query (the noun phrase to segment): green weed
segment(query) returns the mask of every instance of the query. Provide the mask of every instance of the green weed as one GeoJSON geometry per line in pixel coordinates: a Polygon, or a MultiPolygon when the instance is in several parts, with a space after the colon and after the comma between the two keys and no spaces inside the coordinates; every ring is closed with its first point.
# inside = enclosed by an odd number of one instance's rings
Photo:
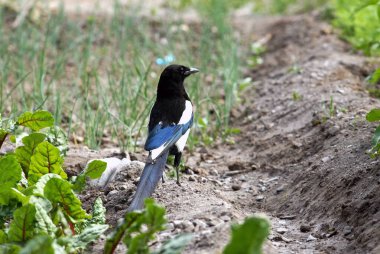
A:
{"type": "MultiPolygon", "coordinates": [[[[379,156],[380,152],[380,127],[379,125],[376,129],[371,141],[371,146],[372,144],[371,150],[370,148],[369,152],[372,158],[379,156]]],[[[380,121],[380,109],[372,109],[366,116],[366,120],[370,122],[376,122],[380,121]]]]}
{"type": "Polygon", "coordinates": [[[295,92],[292,92],[292,97],[293,101],[298,101],[302,100],[303,96],[299,93],[297,91],[293,91],[295,92]]]}
{"type": "MultiPolygon", "coordinates": [[[[142,142],[145,137],[148,116],[153,103],[159,75],[165,66],[156,64],[156,59],[173,53],[176,63],[199,67],[201,74],[188,80],[186,86],[196,107],[195,119],[205,119],[208,123],[206,127],[195,124],[194,133],[202,132],[205,137],[210,136],[214,138],[229,125],[230,111],[235,102],[238,89],[240,58],[238,54],[238,45],[228,20],[230,1],[201,2],[198,6],[202,18],[201,25],[187,25],[181,21],[164,20],[159,24],[153,24],[148,20],[135,15],[139,7],[127,9],[115,3],[115,15],[109,18],[90,16],[86,19],[74,20],[68,18],[62,10],[50,16],[47,22],[38,27],[26,21],[13,30],[7,22],[7,10],[0,7],[0,53],[2,57],[0,61],[0,105],[2,112],[9,114],[18,114],[24,111],[45,107],[54,113],[56,124],[63,127],[67,132],[69,139],[78,142],[84,141],[90,148],[96,148],[111,142],[125,149],[134,147],[142,142]]],[[[204,142],[209,144],[208,140],[193,138],[190,143],[204,142]]]]}
{"type": "Polygon", "coordinates": [[[380,13],[378,10],[380,1],[376,0],[332,0],[333,16],[332,23],[341,30],[342,37],[349,41],[356,49],[360,50],[367,55],[378,55],[380,52],[380,26],[379,17],[380,13]]]}
{"type": "Polygon", "coordinates": [[[75,179],[68,180],[68,176],[63,169],[63,157],[67,142],[58,127],[53,128],[54,118],[48,111],[39,110],[34,112],[25,112],[15,120],[7,119],[0,119],[0,149],[6,137],[10,136],[13,141],[20,138],[15,136],[17,128],[29,132],[22,137],[22,145],[17,147],[14,151],[0,156],[0,183],[2,187],[0,191],[0,211],[7,211],[0,214],[0,253],[6,253],[11,249],[16,253],[32,253],[43,250],[47,253],[75,253],[86,248],[89,243],[97,239],[108,227],[105,223],[105,210],[100,199],[95,202],[92,215],[87,214],[74,190],[79,191],[84,188],[87,176],[93,179],[99,178],[106,167],[106,163],[96,160],[90,163],[86,169],[75,179]]]}

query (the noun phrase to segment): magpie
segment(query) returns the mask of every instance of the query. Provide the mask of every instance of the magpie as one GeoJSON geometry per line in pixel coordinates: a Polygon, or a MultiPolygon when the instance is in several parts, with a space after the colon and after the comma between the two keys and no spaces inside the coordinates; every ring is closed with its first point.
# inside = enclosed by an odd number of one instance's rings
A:
{"type": "Polygon", "coordinates": [[[156,100],[150,114],[148,129],[148,136],[144,148],[149,151],[149,155],[138,184],[136,192],[128,209],[129,211],[138,210],[143,208],[144,199],[151,196],[158,182],[163,176],[164,171],[168,155],[175,155],[174,164],[177,174],[177,184],[179,184],[179,166],[181,159],[182,153],[189,135],[190,129],[193,123],[193,108],[192,103],[184,87],[184,80],[190,75],[199,71],[198,69],[173,64],[165,68],[161,75],[158,83],[156,100]]]}

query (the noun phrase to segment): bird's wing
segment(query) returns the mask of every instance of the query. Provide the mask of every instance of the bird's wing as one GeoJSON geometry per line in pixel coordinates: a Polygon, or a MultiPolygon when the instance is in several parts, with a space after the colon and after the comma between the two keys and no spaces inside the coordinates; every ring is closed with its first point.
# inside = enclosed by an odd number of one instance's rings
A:
{"type": "Polygon", "coordinates": [[[146,151],[150,151],[153,160],[163,153],[163,152],[167,150],[178,141],[181,136],[191,127],[193,121],[193,117],[191,117],[190,121],[184,124],[178,124],[164,125],[161,123],[158,124],[150,131],[144,147],[146,151]]]}

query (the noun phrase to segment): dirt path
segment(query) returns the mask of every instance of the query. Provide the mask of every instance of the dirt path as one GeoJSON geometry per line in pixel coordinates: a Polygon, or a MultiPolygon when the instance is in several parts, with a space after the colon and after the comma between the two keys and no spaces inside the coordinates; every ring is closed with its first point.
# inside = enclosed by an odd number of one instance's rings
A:
{"type": "MultiPolygon", "coordinates": [[[[230,224],[258,212],[266,213],[272,222],[272,232],[265,247],[265,253],[380,253],[380,201],[379,160],[371,160],[366,152],[370,147],[370,139],[375,126],[365,121],[365,113],[374,107],[380,107],[379,101],[369,98],[364,86],[364,80],[373,65],[367,58],[351,54],[348,46],[337,38],[330,26],[311,15],[278,18],[274,21],[247,17],[235,21],[238,28],[244,21],[245,34],[252,38],[260,38],[268,33],[273,37],[268,43],[268,50],[264,57],[264,65],[248,74],[256,81],[246,90],[234,112],[233,126],[242,130],[241,134],[235,137],[235,144],[217,144],[211,148],[199,148],[187,157],[188,174],[182,175],[182,186],[178,187],[173,179],[169,179],[157,188],[154,198],[167,208],[169,229],[159,235],[157,244],[168,237],[183,232],[192,232],[196,237],[184,253],[220,253],[228,240],[230,224]]],[[[103,196],[107,209],[109,222],[114,223],[124,213],[134,189],[141,165],[137,163],[130,170],[123,173],[117,182],[107,189],[103,196]]],[[[90,191],[82,197],[85,202],[92,199],[95,191],[90,191]]],[[[132,159],[143,160],[144,154],[132,154],[132,159]]],[[[69,158],[69,164],[74,165],[81,160],[69,158]]],[[[100,252],[99,244],[94,248],[100,252]]]]}

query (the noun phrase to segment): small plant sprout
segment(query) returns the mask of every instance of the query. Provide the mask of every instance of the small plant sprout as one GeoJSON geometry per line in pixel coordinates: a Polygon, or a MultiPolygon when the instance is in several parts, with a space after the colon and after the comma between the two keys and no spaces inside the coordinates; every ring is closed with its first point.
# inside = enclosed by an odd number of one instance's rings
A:
{"type": "Polygon", "coordinates": [[[299,101],[303,99],[301,98],[303,98],[301,94],[296,91],[293,91],[292,93],[292,97],[293,101],[299,101]]]}
{"type": "MultiPolygon", "coordinates": [[[[371,145],[372,146],[369,152],[372,158],[379,156],[380,154],[380,124],[376,129],[372,138],[371,145]]],[[[370,122],[379,122],[380,120],[380,109],[374,108],[376,109],[372,109],[366,116],[366,120],[370,122]]]]}
{"type": "Polygon", "coordinates": [[[330,96],[329,109],[329,113],[330,117],[332,117],[336,114],[336,110],[335,108],[333,96],[330,96]]]}
{"type": "Polygon", "coordinates": [[[247,61],[248,65],[252,68],[256,68],[260,65],[263,64],[263,58],[261,57],[262,55],[266,50],[263,41],[259,41],[252,43],[250,48],[251,52],[251,56],[247,61]]]}

